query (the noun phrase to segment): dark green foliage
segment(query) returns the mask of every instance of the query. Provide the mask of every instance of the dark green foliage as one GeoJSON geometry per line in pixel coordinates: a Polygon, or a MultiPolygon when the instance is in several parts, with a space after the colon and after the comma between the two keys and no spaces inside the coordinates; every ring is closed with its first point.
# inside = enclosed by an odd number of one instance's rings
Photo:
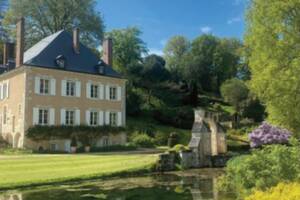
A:
{"type": "Polygon", "coordinates": [[[27,131],[27,135],[26,136],[34,140],[47,140],[56,138],[61,139],[79,138],[86,137],[90,138],[91,137],[96,137],[109,134],[110,133],[118,133],[127,130],[123,127],[99,126],[94,127],[82,125],[78,126],[34,126],[28,129],[27,131]]]}
{"type": "Polygon", "coordinates": [[[192,126],[194,120],[193,119],[194,116],[193,111],[194,110],[189,107],[181,107],[177,108],[162,108],[153,112],[153,117],[158,121],[163,124],[167,124],[178,128],[190,129],[192,126]]]}
{"type": "Polygon", "coordinates": [[[134,90],[133,88],[127,88],[126,105],[126,107],[127,115],[132,116],[136,116],[140,115],[142,111],[141,110],[142,99],[141,98],[134,90]]]}
{"type": "Polygon", "coordinates": [[[257,99],[253,100],[250,100],[250,101],[243,110],[242,115],[243,117],[252,119],[256,122],[261,122],[263,121],[266,114],[265,111],[265,107],[260,103],[261,102],[257,99]]]}

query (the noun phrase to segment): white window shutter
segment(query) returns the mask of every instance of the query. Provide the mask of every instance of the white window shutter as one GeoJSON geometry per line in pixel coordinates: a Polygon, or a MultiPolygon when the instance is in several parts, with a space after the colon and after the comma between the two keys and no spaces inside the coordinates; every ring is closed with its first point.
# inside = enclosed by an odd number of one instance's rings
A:
{"type": "Polygon", "coordinates": [[[91,91],[90,86],[91,88],[91,83],[89,82],[87,82],[86,87],[86,96],[87,98],[91,98],[91,91]]]}
{"type": "Polygon", "coordinates": [[[109,100],[110,100],[110,86],[108,85],[106,85],[105,90],[105,94],[106,98],[104,99],[109,100]]]}
{"type": "Polygon", "coordinates": [[[50,82],[50,94],[54,96],[56,95],[56,80],[55,79],[51,79],[50,82]]]}
{"type": "Polygon", "coordinates": [[[97,123],[101,126],[105,125],[104,124],[104,112],[103,111],[99,111],[99,123],[97,123]]]}
{"type": "Polygon", "coordinates": [[[9,98],[9,95],[10,85],[9,81],[5,82],[7,83],[6,92],[6,98],[9,98]]]}
{"type": "Polygon", "coordinates": [[[86,124],[89,125],[90,125],[90,111],[88,110],[86,110],[86,124]]]}
{"type": "Polygon", "coordinates": [[[80,111],[81,110],[77,109],[75,111],[75,123],[76,125],[80,125],[80,111]]]}
{"type": "Polygon", "coordinates": [[[123,113],[119,112],[117,114],[117,126],[122,126],[122,114],[123,113]]]}
{"type": "Polygon", "coordinates": [[[80,97],[81,95],[81,82],[80,81],[76,81],[76,97],[80,97]]]}
{"type": "Polygon", "coordinates": [[[1,84],[0,87],[0,98],[2,101],[3,97],[3,84],[1,84]]]}
{"type": "Polygon", "coordinates": [[[34,107],[33,110],[33,125],[37,125],[39,121],[39,108],[34,107]]]}
{"type": "Polygon", "coordinates": [[[107,111],[105,113],[105,125],[109,125],[110,123],[110,113],[111,112],[107,111]]]}
{"type": "Polygon", "coordinates": [[[40,94],[40,77],[35,77],[35,81],[34,88],[35,94],[40,94]]]}
{"type": "Polygon", "coordinates": [[[55,109],[54,108],[50,108],[49,111],[49,117],[50,121],[49,119],[49,125],[55,125],[55,109]]]}
{"type": "Polygon", "coordinates": [[[117,89],[117,100],[120,101],[121,101],[122,95],[122,87],[118,86],[117,89]]]}
{"type": "Polygon", "coordinates": [[[99,97],[102,101],[104,98],[104,85],[103,84],[99,84],[98,88],[99,86],[99,97]]]}
{"type": "Polygon", "coordinates": [[[66,87],[67,81],[66,80],[62,80],[61,85],[61,96],[66,96],[66,87]]]}
{"type": "Polygon", "coordinates": [[[65,125],[66,121],[66,110],[65,109],[61,109],[60,119],[61,121],[61,125],[65,125]]]}

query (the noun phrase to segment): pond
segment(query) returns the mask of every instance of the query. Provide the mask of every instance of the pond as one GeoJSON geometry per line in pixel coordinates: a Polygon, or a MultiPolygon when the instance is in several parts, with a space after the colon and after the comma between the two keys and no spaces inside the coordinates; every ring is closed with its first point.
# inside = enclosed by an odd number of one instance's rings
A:
{"type": "Polygon", "coordinates": [[[0,200],[80,200],[95,200],[99,199],[116,200],[154,200],[158,199],[163,200],[235,200],[234,194],[226,193],[219,193],[216,188],[217,182],[217,177],[223,173],[221,169],[199,169],[197,170],[190,170],[183,172],[168,173],[161,175],[141,176],[137,177],[117,178],[112,178],[104,180],[95,180],[77,183],[56,185],[52,186],[46,186],[16,191],[7,191],[0,193],[0,200]]]}

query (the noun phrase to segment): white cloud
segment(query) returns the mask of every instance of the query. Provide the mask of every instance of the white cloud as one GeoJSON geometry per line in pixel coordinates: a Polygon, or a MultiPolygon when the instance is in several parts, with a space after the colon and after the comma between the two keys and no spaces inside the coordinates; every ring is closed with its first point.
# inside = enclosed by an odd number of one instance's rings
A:
{"type": "Polygon", "coordinates": [[[236,17],[229,19],[227,22],[227,24],[232,25],[230,24],[236,23],[242,21],[242,18],[240,17],[236,17]]]}
{"type": "Polygon", "coordinates": [[[205,26],[200,28],[201,32],[207,34],[212,32],[212,28],[208,26],[205,26]]]}
{"type": "Polygon", "coordinates": [[[149,52],[148,53],[149,55],[154,54],[161,56],[163,56],[163,50],[161,49],[153,48],[149,48],[149,52]]]}

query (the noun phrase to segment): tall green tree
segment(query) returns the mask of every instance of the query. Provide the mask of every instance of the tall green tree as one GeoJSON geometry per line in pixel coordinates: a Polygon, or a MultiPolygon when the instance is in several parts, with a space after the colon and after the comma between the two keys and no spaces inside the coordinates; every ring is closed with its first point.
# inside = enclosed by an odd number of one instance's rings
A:
{"type": "Polygon", "coordinates": [[[104,27],[103,21],[100,13],[95,9],[96,5],[96,0],[69,0],[65,1],[61,0],[10,0],[8,10],[5,15],[4,24],[6,28],[11,34],[14,33],[14,28],[12,28],[20,17],[25,17],[26,21],[26,36],[27,48],[41,39],[51,34],[63,29],[71,31],[75,26],[81,29],[81,40],[88,46],[95,49],[99,46],[103,37],[104,27]]]}
{"type": "Polygon", "coordinates": [[[129,27],[125,29],[112,30],[111,32],[107,33],[108,37],[111,37],[113,41],[113,51],[114,55],[113,58],[114,66],[118,71],[123,73],[127,75],[131,67],[135,67],[141,63],[142,63],[143,59],[143,55],[145,55],[148,51],[144,42],[140,37],[142,32],[136,27],[129,27]]]}
{"type": "Polygon", "coordinates": [[[235,122],[239,123],[239,116],[241,115],[241,111],[243,104],[244,106],[248,97],[249,91],[249,90],[245,83],[243,81],[236,78],[232,78],[234,79],[230,79],[224,82],[221,87],[221,93],[224,100],[231,104],[234,107],[235,111],[235,122]]]}
{"type": "Polygon", "coordinates": [[[183,70],[187,64],[184,58],[189,51],[190,47],[190,43],[188,39],[183,36],[175,36],[171,38],[170,38],[166,45],[164,49],[164,57],[166,61],[166,67],[170,72],[174,80],[177,82],[183,79],[182,74],[183,76],[183,70]]]}
{"type": "Polygon", "coordinates": [[[285,1],[279,0],[252,0],[247,15],[247,30],[245,38],[245,44],[249,51],[249,63],[252,78],[250,84],[252,91],[265,103],[270,121],[279,125],[282,125],[296,132],[300,132],[300,66],[300,51],[299,47],[300,43],[300,0],[294,0],[285,1]]]}

